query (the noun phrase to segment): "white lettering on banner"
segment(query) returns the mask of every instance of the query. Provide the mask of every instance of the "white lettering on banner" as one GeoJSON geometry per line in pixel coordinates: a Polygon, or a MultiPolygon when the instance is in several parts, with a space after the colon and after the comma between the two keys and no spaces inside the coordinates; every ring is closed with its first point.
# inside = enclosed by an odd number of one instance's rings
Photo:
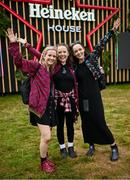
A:
{"type": "Polygon", "coordinates": [[[81,27],[79,26],[64,26],[58,25],[54,26],[56,25],[49,26],[48,24],[48,31],[52,31],[50,30],[55,31],[62,32],[60,31],[67,32],[81,32],[81,27]]]}
{"type": "MultiPolygon", "coordinates": [[[[32,6],[30,6],[30,15],[28,16],[32,17],[36,17],[40,18],[41,17],[40,12],[40,4],[36,4],[38,5],[34,7],[36,8],[32,8],[32,6]],[[34,12],[36,12],[35,16],[34,13],[34,12]]],[[[31,5],[30,2],[29,5],[31,5]]]]}
{"type": "Polygon", "coordinates": [[[71,14],[70,10],[66,10],[64,13],[64,15],[65,19],[70,20],[71,20],[71,16],[72,12],[71,14]]]}
{"type": "Polygon", "coordinates": [[[44,8],[42,9],[41,10],[41,16],[44,16],[45,18],[49,18],[49,13],[48,15],[49,11],[46,7],[46,9],[44,8]]]}
{"type": "Polygon", "coordinates": [[[72,6],[71,10],[64,10],[64,11],[61,9],[54,9],[52,5],[49,6],[49,8],[44,8],[46,7],[42,8],[43,7],[39,4],[35,4],[29,3],[29,6],[30,12],[29,16],[32,17],[40,18],[40,17],[52,19],[59,19],[64,20],[62,19],[71,20],[76,20],[81,21],[79,20],[86,21],[95,21],[95,17],[94,10],[90,11],[92,12],[88,12],[82,11],[83,12],[78,11],[73,7],[72,6]]]}

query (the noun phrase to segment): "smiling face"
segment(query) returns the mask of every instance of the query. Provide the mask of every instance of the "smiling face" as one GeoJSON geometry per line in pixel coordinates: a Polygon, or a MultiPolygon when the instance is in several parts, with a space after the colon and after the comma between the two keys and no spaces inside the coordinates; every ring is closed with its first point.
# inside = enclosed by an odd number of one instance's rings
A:
{"type": "Polygon", "coordinates": [[[84,53],[85,51],[81,44],[75,44],[72,49],[73,51],[73,55],[78,59],[80,60],[78,61],[84,61],[84,53]]]}
{"type": "Polygon", "coordinates": [[[48,50],[46,53],[45,57],[44,58],[45,62],[47,66],[51,66],[55,64],[56,63],[56,59],[57,55],[55,50],[48,50]]]}
{"type": "Polygon", "coordinates": [[[57,62],[57,51],[56,47],[52,46],[48,46],[50,47],[47,47],[43,50],[40,61],[41,64],[46,64],[47,67],[54,66],[57,62]]]}
{"type": "Polygon", "coordinates": [[[69,54],[67,47],[63,45],[60,45],[60,47],[59,45],[57,49],[58,53],[58,59],[60,62],[60,63],[64,65],[64,63],[65,65],[68,58],[69,54]]]}

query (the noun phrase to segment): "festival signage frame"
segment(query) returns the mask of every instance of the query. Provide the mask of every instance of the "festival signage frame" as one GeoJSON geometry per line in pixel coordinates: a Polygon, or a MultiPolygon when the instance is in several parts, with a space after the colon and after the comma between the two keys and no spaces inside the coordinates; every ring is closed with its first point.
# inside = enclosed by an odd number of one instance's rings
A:
{"type": "MultiPolygon", "coordinates": [[[[111,11],[111,13],[100,23],[86,35],[86,38],[90,52],[94,51],[93,50],[93,47],[91,41],[91,36],[100,28],[114,16],[114,15],[118,13],[120,9],[118,8],[112,7],[98,6],[85,4],[81,4],[80,1],[81,0],[75,0],[76,6],[77,8],[92,9],[96,9],[106,11],[111,11]]],[[[42,43],[43,35],[42,37],[42,32],[41,32],[33,26],[31,24],[18,14],[7,6],[4,2],[0,1],[0,6],[1,6],[11,13],[13,15],[18,19],[21,21],[32,30],[38,34],[39,38],[36,48],[38,51],[40,48],[42,43]]],[[[38,3],[43,4],[49,5],[52,4],[52,0],[14,0],[12,1],[21,2],[31,3],[33,2],[34,4],[34,1],[38,3]]]]}

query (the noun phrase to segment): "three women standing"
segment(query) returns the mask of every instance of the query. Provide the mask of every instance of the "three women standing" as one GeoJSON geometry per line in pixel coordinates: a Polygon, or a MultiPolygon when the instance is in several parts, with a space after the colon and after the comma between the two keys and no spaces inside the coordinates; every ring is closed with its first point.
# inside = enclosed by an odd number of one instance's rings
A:
{"type": "Polygon", "coordinates": [[[66,45],[62,44],[57,47],[52,47],[50,46],[45,49],[42,54],[38,52],[32,50],[33,54],[40,58],[40,62],[32,61],[27,61],[23,59],[19,51],[19,46],[17,42],[16,38],[12,30],[8,28],[7,34],[9,38],[10,42],[9,50],[14,59],[16,67],[29,75],[31,79],[31,90],[29,100],[29,110],[35,114],[34,117],[41,134],[40,148],[41,164],[41,169],[46,172],[55,172],[55,164],[48,159],[48,144],[51,137],[51,128],[57,124],[56,118],[55,107],[56,102],[56,111],[58,116],[57,135],[58,140],[60,148],[60,152],[63,158],[66,158],[68,153],[71,158],[73,158],[77,156],[73,146],[74,136],[74,122],[78,111],[78,107],[77,103],[79,94],[79,108],[81,116],[82,124],[82,130],[85,143],[89,143],[89,149],[87,153],[88,156],[93,156],[95,149],[94,144],[110,144],[111,148],[111,160],[113,161],[117,160],[119,155],[117,146],[115,142],[114,138],[105,121],[104,112],[100,91],[98,84],[98,79],[101,75],[100,69],[98,63],[98,59],[102,50],[106,43],[112,36],[113,32],[117,29],[120,23],[118,19],[114,24],[113,28],[100,42],[95,48],[92,54],[85,57],[85,51],[83,46],[79,43],[74,43],[71,47],[73,54],[74,59],[76,63],[76,70],[75,70],[78,82],[78,94],[77,91],[77,87],[76,78],[74,72],[71,67],[68,61],[69,53],[68,49],[66,45]],[[64,140],[64,118],[66,117],[67,132],[68,142],[68,147],[67,149],[64,140]],[[57,49],[58,49],[58,58],[59,62],[56,66],[57,54],[57,49]],[[55,87],[55,104],[54,101],[54,92],[55,87]],[[52,82],[52,68],[53,70],[53,81],[52,82]],[[54,81],[54,88],[53,86],[53,82],[54,81]]]}

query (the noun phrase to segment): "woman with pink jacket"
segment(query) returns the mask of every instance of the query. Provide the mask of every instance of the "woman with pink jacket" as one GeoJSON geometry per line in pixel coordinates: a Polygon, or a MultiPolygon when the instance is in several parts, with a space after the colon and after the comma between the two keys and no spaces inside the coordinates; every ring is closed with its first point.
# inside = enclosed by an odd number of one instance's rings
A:
{"type": "Polygon", "coordinates": [[[51,128],[57,124],[55,109],[55,105],[53,95],[53,86],[51,76],[51,71],[52,71],[57,59],[57,51],[56,47],[52,46],[50,46],[46,47],[43,51],[39,62],[37,62],[33,60],[29,60],[29,61],[23,58],[20,52],[19,48],[19,44],[16,37],[13,32],[12,29],[7,29],[7,35],[10,41],[9,50],[10,53],[13,58],[15,64],[18,69],[27,74],[30,78],[31,88],[29,98],[29,111],[34,114],[35,118],[35,121],[39,129],[41,135],[40,146],[41,169],[42,171],[49,173],[54,172],[56,168],[54,163],[48,159],[48,145],[51,138],[51,128]]]}

